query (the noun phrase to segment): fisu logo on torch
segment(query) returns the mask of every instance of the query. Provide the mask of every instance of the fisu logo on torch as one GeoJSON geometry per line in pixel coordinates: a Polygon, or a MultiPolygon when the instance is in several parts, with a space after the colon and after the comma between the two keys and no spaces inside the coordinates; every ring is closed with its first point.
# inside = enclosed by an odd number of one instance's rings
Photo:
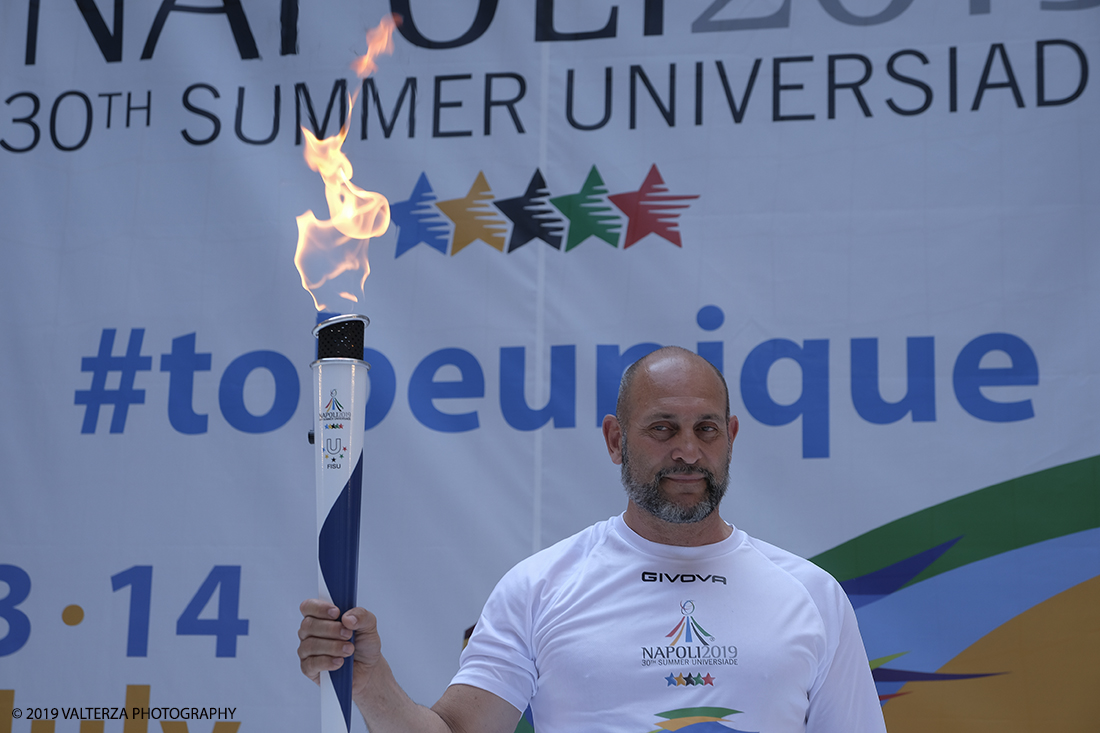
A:
{"type": "MultiPolygon", "coordinates": [[[[340,437],[324,439],[324,449],[323,464],[326,469],[338,469],[342,468],[342,460],[347,457],[348,449],[340,437]]],[[[326,425],[327,430],[330,426],[326,425]]]]}

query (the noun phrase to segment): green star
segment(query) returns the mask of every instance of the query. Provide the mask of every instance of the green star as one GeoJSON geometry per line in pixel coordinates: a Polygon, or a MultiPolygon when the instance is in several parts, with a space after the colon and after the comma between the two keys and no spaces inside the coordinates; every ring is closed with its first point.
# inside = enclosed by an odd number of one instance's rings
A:
{"type": "Polygon", "coordinates": [[[606,201],[607,189],[596,167],[593,165],[580,192],[551,198],[550,203],[560,210],[570,223],[565,250],[569,251],[593,235],[614,247],[618,246],[621,219],[613,211],[606,201]]]}

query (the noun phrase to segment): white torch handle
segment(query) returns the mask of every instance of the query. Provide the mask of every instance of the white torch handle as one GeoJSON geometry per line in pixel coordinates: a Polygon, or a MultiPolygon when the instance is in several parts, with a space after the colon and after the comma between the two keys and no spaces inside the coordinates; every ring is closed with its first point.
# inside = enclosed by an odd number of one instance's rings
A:
{"type": "MultiPolygon", "coordinates": [[[[317,495],[319,592],[321,597],[334,603],[342,614],[356,605],[356,595],[364,430],[368,367],[362,360],[348,358],[322,358],[312,364],[314,382],[316,479],[317,495]]],[[[339,670],[321,673],[321,708],[322,733],[348,733],[350,729],[353,663],[349,657],[339,670]]]]}

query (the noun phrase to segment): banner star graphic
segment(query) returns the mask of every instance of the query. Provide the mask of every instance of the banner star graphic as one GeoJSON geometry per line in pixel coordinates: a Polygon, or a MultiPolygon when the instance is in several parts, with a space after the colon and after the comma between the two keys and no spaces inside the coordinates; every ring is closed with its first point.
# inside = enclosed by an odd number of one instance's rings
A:
{"type": "Polygon", "coordinates": [[[617,247],[621,226],[619,217],[611,212],[611,208],[605,201],[607,189],[595,165],[591,169],[581,191],[577,193],[551,198],[550,203],[560,210],[570,222],[566,245],[567,252],[592,236],[602,239],[612,246],[617,247]]]}
{"type": "Polygon", "coordinates": [[[432,204],[436,198],[426,175],[422,171],[408,200],[390,204],[391,220],[399,229],[396,247],[395,259],[422,242],[445,255],[447,251],[449,226],[432,204]]]}
{"type": "Polygon", "coordinates": [[[667,681],[667,686],[675,686],[678,684],[676,679],[670,671],[669,677],[663,678],[667,681]]]}
{"type": "Polygon", "coordinates": [[[483,172],[479,171],[475,181],[464,198],[440,201],[435,204],[455,225],[451,252],[452,256],[470,244],[479,239],[499,251],[503,251],[507,224],[491,206],[493,195],[483,172]]]}
{"type": "Polygon", "coordinates": [[[681,209],[687,208],[688,204],[679,202],[699,198],[699,195],[681,195],[669,194],[655,163],[649,171],[640,189],[636,191],[612,195],[607,198],[628,217],[629,221],[623,249],[631,246],[649,234],[654,234],[682,248],[681,239],[677,224],[681,209]]]}
{"type": "Polygon", "coordinates": [[[494,205],[510,219],[514,225],[507,249],[509,253],[534,239],[540,239],[556,249],[560,249],[564,222],[549,204],[549,193],[540,170],[536,170],[523,196],[495,201],[494,205]]]}

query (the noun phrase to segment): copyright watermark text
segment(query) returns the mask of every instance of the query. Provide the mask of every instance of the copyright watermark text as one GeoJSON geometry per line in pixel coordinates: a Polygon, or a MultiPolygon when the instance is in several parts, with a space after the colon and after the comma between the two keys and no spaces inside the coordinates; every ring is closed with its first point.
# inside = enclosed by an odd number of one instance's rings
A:
{"type": "Polygon", "coordinates": [[[55,720],[59,719],[89,721],[126,720],[234,720],[236,707],[155,707],[151,708],[129,707],[20,707],[12,709],[12,719],[25,718],[29,720],[55,720]]]}

